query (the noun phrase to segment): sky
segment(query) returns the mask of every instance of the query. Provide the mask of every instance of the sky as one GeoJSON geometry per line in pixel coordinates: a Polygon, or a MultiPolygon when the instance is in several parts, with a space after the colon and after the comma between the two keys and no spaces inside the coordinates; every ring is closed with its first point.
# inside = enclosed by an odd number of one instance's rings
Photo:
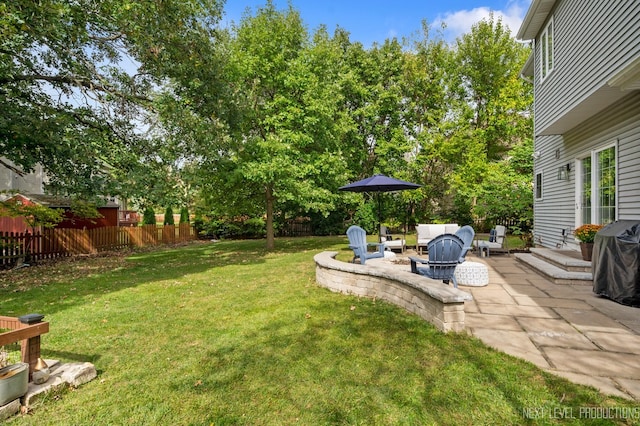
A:
{"type": "MultiPolygon", "coordinates": [[[[299,11],[302,19],[311,34],[321,23],[326,25],[331,35],[337,26],[349,32],[351,42],[361,42],[367,49],[375,42],[381,44],[388,38],[409,36],[421,30],[421,22],[426,19],[432,29],[440,28],[440,23],[445,22],[447,27],[443,34],[445,40],[452,42],[462,34],[469,32],[473,24],[487,17],[492,12],[496,18],[500,17],[515,36],[532,0],[342,0],[289,0],[295,9],[299,11]]],[[[239,22],[247,8],[251,8],[251,14],[254,15],[257,9],[265,5],[266,0],[226,0],[223,23],[239,22]]],[[[287,9],[288,0],[273,0],[277,9],[287,9]]]]}

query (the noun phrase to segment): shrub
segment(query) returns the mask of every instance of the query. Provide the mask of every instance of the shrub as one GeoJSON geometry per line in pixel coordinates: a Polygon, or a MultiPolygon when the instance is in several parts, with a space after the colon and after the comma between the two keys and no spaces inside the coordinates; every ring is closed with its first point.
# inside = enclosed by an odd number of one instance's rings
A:
{"type": "Polygon", "coordinates": [[[374,202],[367,202],[359,206],[358,210],[354,214],[352,223],[357,225],[364,229],[369,234],[378,234],[377,225],[378,221],[376,208],[374,202]]]}
{"type": "Polygon", "coordinates": [[[164,220],[163,224],[166,225],[173,225],[175,224],[173,216],[173,211],[171,206],[170,206],[166,208],[164,216],[164,220]]]}
{"type": "Polygon", "coordinates": [[[261,218],[250,218],[245,220],[243,226],[243,230],[244,236],[251,238],[258,238],[266,236],[266,225],[265,221],[261,218]]]}
{"type": "Polygon", "coordinates": [[[149,207],[145,209],[143,216],[143,224],[146,225],[154,225],[156,224],[155,213],[154,209],[151,207],[149,207]]]}
{"type": "Polygon", "coordinates": [[[186,207],[182,207],[180,213],[180,218],[179,222],[180,224],[185,223],[189,223],[189,215],[188,208],[186,207]]]}

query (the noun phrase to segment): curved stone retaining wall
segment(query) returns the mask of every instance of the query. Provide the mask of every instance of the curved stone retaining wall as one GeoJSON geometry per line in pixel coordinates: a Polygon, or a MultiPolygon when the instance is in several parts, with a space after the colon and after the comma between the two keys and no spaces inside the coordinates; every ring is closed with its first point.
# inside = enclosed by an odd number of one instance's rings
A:
{"type": "Polygon", "coordinates": [[[444,285],[441,281],[432,280],[426,277],[411,273],[408,266],[406,270],[398,268],[380,266],[371,261],[364,265],[344,262],[334,259],[338,252],[322,252],[313,257],[316,264],[316,279],[319,284],[333,291],[349,294],[382,299],[401,307],[417,315],[433,324],[442,331],[447,332],[451,331],[460,332],[464,330],[464,302],[473,299],[470,294],[461,290],[444,285]]]}

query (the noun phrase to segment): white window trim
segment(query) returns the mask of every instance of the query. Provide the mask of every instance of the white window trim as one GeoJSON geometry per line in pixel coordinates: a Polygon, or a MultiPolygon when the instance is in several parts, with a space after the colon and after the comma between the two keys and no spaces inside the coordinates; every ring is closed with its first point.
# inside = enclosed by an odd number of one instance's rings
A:
{"type": "Polygon", "coordinates": [[[555,26],[553,17],[551,17],[542,31],[540,38],[540,53],[541,57],[540,64],[540,71],[541,81],[544,81],[553,71],[555,64],[554,45],[555,47],[555,26]],[[549,28],[551,28],[551,50],[549,47],[548,38],[549,28]],[[552,64],[550,68],[548,66],[549,51],[551,51],[552,64]]]}
{"type": "Polygon", "coordinates": [[[534,200],[537,201],[542,201],[544,198],[544,175],[542,171],[540,171],[534,175],[534,200]],[[538,193],[538,183],[537,176],[540,175],[540,187],[539,189],[540,197],[537,197],[538,193]]]}
{"type": "MultiPolygon", "coordinates": [[[[576,228],[582,225],[582,213],[580,210],[580,204],[582,196],[582,170],[580,166],[582,158],[589,157],[592,159],[592,164],[596,164],[596,155],[600,152],[612,147],[615,149],[616,172],[615,181],[616,190],[615,211],[615,216],[614,220],[619,220],[620,209],[619,206],[619,178],[620,174],[619,165],[619,138],[613,138],[602,144],[598,145],[576,157],[574,167],[576,174],[575,196],[576,204],[575,226],[576,228]]],[[[595,172],[591,175],[591,187],[595,189],[597,185],[595,172]]],[[[589,223],[597,223],[597,219],[593,210],[589,223]]]]}

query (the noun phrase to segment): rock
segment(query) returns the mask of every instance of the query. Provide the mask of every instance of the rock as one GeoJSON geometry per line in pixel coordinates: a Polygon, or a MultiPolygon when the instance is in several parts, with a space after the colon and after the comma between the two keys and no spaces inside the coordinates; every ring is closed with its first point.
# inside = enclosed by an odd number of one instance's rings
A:
{"type": "Polygon", "coordinates": [[[19,398],[4,405],[0,406],[0,420],[4,420],[16,414],[20,411],[21,406],[19,398]]]}
{"type": "Polygon", "coordinates": [[[22,405],[28,407],[38,401],[40,395],[43,395],[53,390],[67,386],[77,387],[88,382],[97,376],[97,372],[93,364],[88,362],[80,363],[59,364],[57,361],[51,360],[46,361],[50,368],[51,374],[49,379],[45,383],[41,384],[29,383],[29,387],[27,392],[22,399],[22,405]]]}
{"type": "Polygon", "coordinates": [[[93,380],[98,375],[94,365],[88,362],[83,363],[74,363],[64,364],[58,369],[62,371],[61,378],[71,386],[76,387],[93,380]]]}

